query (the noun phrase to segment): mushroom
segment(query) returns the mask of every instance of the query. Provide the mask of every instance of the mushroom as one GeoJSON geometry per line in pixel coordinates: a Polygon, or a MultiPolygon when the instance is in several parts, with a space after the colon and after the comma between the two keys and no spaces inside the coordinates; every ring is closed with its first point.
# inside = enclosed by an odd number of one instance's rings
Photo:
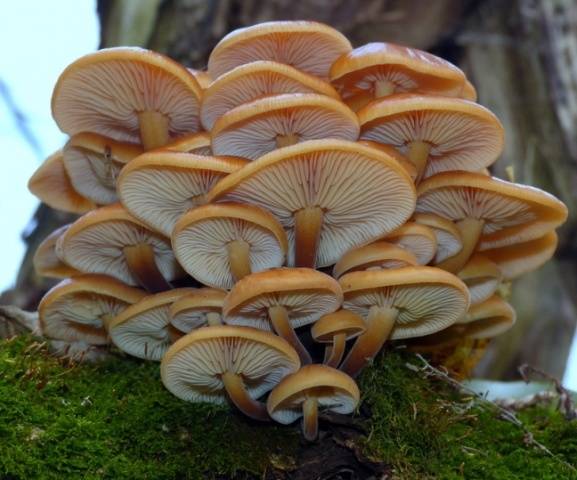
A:
{"type": "Polygon", "coordinates": [[[416,212],[421,213],[432,213],[455,222],[461,234],[463,246],[459,253],[440,262],[437,266],[452,272],[460,271],[475,250],[482,251],[535,239],[554,229],[565,221],[567,216],[567,207],[552,195],[533,187],[511,183],[506,181],[471,172],[445,172],[426,179],[419,185],[416,212]]]}
{"type": "Polygon", "coordinates": [[[338,310],[342,301],[342,291],[337,281],[325,274],[311,269],[299,268],[290,269],[280,268],[251,274],[240,280],[232,289],[225,299],[223,307],[224,322],[228,324],[249,326],[274,332],[285,339],[296,349],[303,364],[311,363],[311,357],[293,329],[316,322],[323,315],[338,310]]]}
{"type": "Polygon", "coordinates": [[[390,145],[386,145],[379,143],[367,140],[361,140],[357,143],[370,147],[375,148],[383,152],[389,156],[395,159],[400,165],[404,167],[408,174],[414,182],[417,177],[417,170],[414,164],[398,151],[397,149],[390,145]]]}
{"type": "Polygon", "coordinates": [[[90,273],[99,273],[109,275],[131,285],[140,285],[152,292],[164,290],[171,288],[169,282],[182,274],[171,249],[170,240],[150,230],[142,223],[130,215],[117,203],[93,211],[74,222],[66,232],[59,239],[56,246],[57,255],[65,262],[80,271],[90,273]]]}
{"type": "Polygon", "coordinates": [[[210,134],[207,132],[202,132],[198,133],[185,135],[156,150],[167,150],[176,152],[187,153],[202,156],[212,156],[210,134]]]}
{"type": "Polygon", "coordinates": [[[373,141],[394,146],[411,160],[417,168],[419,180],[443,171],[462,170],[475,171],[492,164],[503,150],[504,140],[503,127],[495,115],[485,108],[472,102],[460,99],[409,94],[398,94],[382,100],[376,100],[359,111],[358,115],[361,126],[360,139],[373,141]]]}
{"type": "Polygon", "coordinates": [[[33,174],[28,183],[28,187],[29,191],[50,207],[55,209],[73,213],[81,214],[96,208],[96,204],[76,191],[65,169],[63,159],[62,151],[60,150],[47,158],[37,170],[33,174]]]}
{"type": "Polygon", "coordinates": [[[211,288],[201,288],[195,289],[181,297],[172,304],[169,311],[171,324],[180,331],[186,333],[198,328],[206,326],[214,326],[222,324],[222,309],[227,291],[211,288]]]}
{"type": "Polygon", "coordinates": [[[239,280],[252,272],[257,272],[282,266],[285,261],[288,244],[283,228],[276,218],[268,212],[252,205],[228,203],[201,206],[191,210],[180,218],[173,231],[172,242],[174,253],[181,266],[193,277],[204,284],[218,288],[229,289],[239,280]]]}
{"type": "Polygon", "coordinates": [[[215,79],[238,66],[260,60],[269,60],[289,65],[304,72],[324,78],[328,77],[330,66],[341,55],[351,50],[351,45],[347,38],[338,31],[327,25],[310,21],[275,21],[261,23],[245,28],[235,30],[221,39],[211,52],[208,62],[208,73],[215,79]]]}
{"type": "Polygon", "coordinates": [[[389,96],[394,93],[418,92],[424,94],[458,97],[462,91],[466,80],[464,72],[448,61],[424,51],[409,47],[388,43],[377,42],[364,45],[344,54],[333,63],[330,70],[330,81],[340,92],[343,98],[357,97],[361,94],[365,100],[365,104],[375,99],[389,96]]]}
{"type": "Polygon", "coordinates": [[[165,151],[154,151],[140,156],[124,168],[118,180],[118,192],[124,206],[130,213],[153,229],[170,238],[177,220],[189,209],[206,203],[206,194],[216,182],[246,164],[245,160],[234,158],[223,158],[165,151]]]}
{"type": "Polygon", "coordinates": [[[289,244],[288,265],[311,267],[322,267],[334,264],[347,250],[379,238],[399,227],[411,216],[414,209],[414,185],[408,174],[398,162],[379,150],[355,143],[338,140],[319,140],[306,142],[274,151],[249,164],[219,181],[208,194],[208,201],[229,201],[256,205],[268,210],[279,220],[287,232],[289,244]]]}
{"type": "Polygon", "coordinates": [[[140,300],[146,295],[144,291],[128,286],[117,280],[103,275],[80,275],[73,278],[63,280],[51,289],[42,299],[38,307],[41,333],[49,338],[71,342],[81,341],[94,345],[102,345],[110,343],[107,331],[111,319],[130,305],[140,300]]]}
{"type": "Polygon", "coordinates": [[[71,138],[63,149],[63,163],[74,189],[82,195],[97,204],[102,205],[113,203],[118,201],[116,190],[116,180],[123,166],[142,153],[142,148],[136,145],[117,142],[97,134],[85,133],[80,133],[71,138]]]}
{"type": "Polygon", "coordinates": [[[365,323],[359,315],[347,310],[342,309],[335,312],[324,315],[318,321],[314,323],[311,332],[313,339],[318,342],[328,344],[325,353],[325,358],[324,362],[327,366],[337,368],[341,361],[345,349],[346,341],[357,337],[366,331],[365,323]]]}
{"type": "Polygon", "coordinates": [[[65,225],[51,232],[40,244],[36,249],[33,258],[33,265],[37,275],[46,277],[57,278],[65,278],[74,276],[79,274],[80,272],[64,263],[57,255],[55,249],[57,240],[69,227],[69,225],[65,225]]]}
{"type": "Polygon", "coordinates": [[[414,254],[417,259],[418,264],[425,265],[429,263],[434,258],[437,248],[437,240],[435,234],[429,227],[413,222],[408,222],[382,238],[385,241],[402,247],[414,254]]]}
{"type": "Polygon", "coordinates": [[[215,122],[227,112],[234,108],[262,97],[280,94],[303,93],[314,93],[326,95],[340,101],[338,93],[326,82],[314,76],[305,73],[288,65],[269,61],[257,61],[239,66],[217,78],[204,93],[200,113],[201,122],[205,129],[209,131],[213,128],[215,122]]]}
{"type": "Polygon", "coordinates": [[[418,264],[417,258],[411,251],[396,245],[383,241],[379,241],[367,245],[350,250],[343,255],[333,268],[333,276],[338,279],[343,275],[351,271],[372,270],[399,268],[416,265],[418,264]]]}
{"type": "Polygon", "coordinates": [[[338,279],[344,294],[343,308],[353,311],[365,319],[367,331],[358,337],[340,368],[354,378],[370,360],[377,354],[388,339],[401,339],[425,336],[446,328],[454,323],[465,314],[469,305],[469,293],[466,286],[456,276],[434,267],[415,266],[396,269],[354,272],[349,273],[338,279]]]}
{"type": "Polygon", "coordinates": [[[359,133],[358,117],[343,103],[325,95],[292,93],[265,97],[241,105],[224,114],[214,125],[211,131],[212,149],[216,155],[229,155],[254,160],[278,148],[309,140],[332,138],[353,141],[357,140],[359,133]]]}
{"type": "Polygon", "coordinates": [[[84,56],[69,65],[59,77],[52,96],[52,114],[60,129],[71,136],[83,132],[97,133],[122,142],[141,143],[147,151],[165,145],[172,138],[199,131],[199,101],[202,95],[202,90],[194,76],[178,63],[158,53],[134,47],[119,47],[101,50],[84,56]]]}
{"type": "Polygon", "coordinates": [[[195,330],[178,341],[166,352],[161,365],[161,377],[166,388],[177,397],[185,401],[223,404],[229,399],[245,414],[253,419],[265,421],[269,419],[265,405],[256,400],[261,397],[279,383],[282,378],[298,369],[300,365],[298,355],[285,340],[271,333],[247,327],[231,326],[212,326],[195,330]]]}
{"type": "Polygon", "coordinates": [[[474,254],[463,268],[457,275],[467,286],[469,290],[471,299],[471,306],[483,302],[493,295],[497,290],[502,280],[502,274],[498,266],[484,255],[478,254],[474,254]]]}
{"type": "Polygon", "coordinates": [[[416,213],[413,217],[414,222],[421,225],[425,225],[432,230],[436,238],[437,247],[433,261],[434,264],[438,264],[444,260],[457,254],[462,248],[462,243],[460,231],[453,222],[440,216],[434,214],[420,213],[416,213]]]}
{"type": "Polygon", "coordinates": [[[318,413],[319,409],[331,411],[340,414],[349,414],[354,411],[360,401],[360,393],[357,385],[354,380],[344,373],[328,366],[315,364],[302,367],[299,371],[284,378],[272,391],[267,401],[267,407],[270,417],[280,424],[289,424],[303,416],[303,434],[306,440],[313,441],[318,437],[318,413]]]}
{"type": "Polygon", "coordinates": [[[213,80],[209,73],[204,70],[199,70],[191,68],[187,68],[188,72],[194,76],[197,81],[203,92],[209,87],[213,80]]]}
{"type": "Polygon", "coordinates": [[[123,351],[131,355],[145,360],[160,361],[168,348],[173,342],[174,333],[170,331],[175,328],[171,325],[170,308],[173,303],[183,296],[194,290],[190,288],[179,288],[146,296],[123,311],[109,322],[109,335],[114,344],[123,351]]]}

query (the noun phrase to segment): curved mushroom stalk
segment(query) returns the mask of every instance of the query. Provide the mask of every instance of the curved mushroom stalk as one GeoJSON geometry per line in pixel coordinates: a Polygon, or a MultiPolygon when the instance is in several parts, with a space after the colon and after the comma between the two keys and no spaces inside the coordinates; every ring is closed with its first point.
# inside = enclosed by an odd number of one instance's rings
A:
{"type": "Polygon", "coordinates": [[[300,267],[315,268],[316,264],[316,256],[319,243],[323,219],[323,210],[319,207],[306,207],[294,213],[295,233],[295,266],[300,267]]]}
{"type": "Polygon", "coordinates": [[[251,273],[250,256],[250,245],[243,240],[234,240],[227,245],[230,267],[235,280],[237,281],[250,274],[251,273]]]}
{"type": "Polygon", "coordinates": [[[424,173],[427,163],[431,147],[431,144],[428,142],[416,140],[409,143],[408,157],[417,169],[417,181],[420,181],[424,173]]]}
{"type": "Polygon", "coordinates": [[[303,406],[303,434],[306,440],[313,441],[317,438],[318,434],[318,399],[315,397],[309,397],[304,401],[303,406]]]}
{"type": "Polygon", "coordinates": [[[269,421],[270,417],[266,409],[266,405],[251,398],[246,389],[242,378],[240,375],[227,371],[221,377],[225,388],[230,399],[238,409],[251,418],[261,421],[269,421]]]}
{"type": "Polygon", "coordinates": [[[360,372],[376,355],[381,349],[388,338],[394,326],[398,311],[394,308],[374,306],[370,308],[366,323],[367,323],[367,329],[365,333],[359,336],[340,368],[344,372],[352,377],[356,377],[360,372]]]}
{"type": "Polygon", "coordinates": [[[346,341],[346,333],[342,333],[334,336],[333,343],[331,346],[326,348],[325,355],[324,364],[333,368],[337,368],[341,361],[344,353],[346,341]]]}
{"type": "Polygon", "coordinates": [[[123,251],[126,261],[131,272],[138,280],[141,286],[152,293],[156,293],[171,289],[172,287],[166,280],[158,268],[152,246],[148,244],[138,244],[136,245],[124,247],[123,251]]]}
{"type": "Polygon", "coordinates": [[[452,273],[456,273],[460,271],[469,260],[475,249],[479,241],[484,225],[485,221],[472,218],[466,218],[456,223],[457,227],[461,234],[462,240],[462,248],[459,253],[443,261],[436,266],[452,273]]]}
{"type": "Polygon", "coordinates": [[[289,321],[288,314],[285,307],[281,306],[273,306],[268,309],[269,316],[274,330],[277,334],[289,342],[293,348],[297,351],[302,364],[305,365],[312,363],[312,359],[309,353],[296,334],[289,321]]]}
{"type": "Polygon", "coordinates": [[[150,150],[161,147],[169,143],[169,120],[167,116],[155,111],[143,111],[138,113],[138,120],[141,139],[145,150],[150,150]]]}

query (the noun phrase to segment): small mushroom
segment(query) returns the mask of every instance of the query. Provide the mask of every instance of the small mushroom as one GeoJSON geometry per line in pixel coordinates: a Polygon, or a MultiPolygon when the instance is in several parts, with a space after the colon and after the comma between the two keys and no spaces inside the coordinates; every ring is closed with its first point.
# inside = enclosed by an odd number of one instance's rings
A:
{"type": "Polygon", "coordinates": [[[467,286],[469,290],[471,299],[471,305],[473,305],[484,302],[496,292],[502,280],[502,274],[498,266],[484,255],[478,254],[474,254],[463,268],[457,275],[467,286]]]}
{"type": "Polygon", "coordinates": [[[462,248],[462,241],[460,231],[453,222],[437,215],[425,213],[416,213],[413,217],[414,222],[421,225],[425,225],[433,231],[437,241],[437,247],[433,261],[433,264],[437,264],[448,258],[453,256],[460,252],[462,248]]]}
{"type": "Polygon", "coordinates": [[[239,280],[250,273],[283,266],[288,246],[285,233],[279,222],[270,213],[255,206],[231,203],[222,203],[201,206],[191,210],[180,218],[173,231],[172,240],[173,249],[180,264],[190,275],[202,283],[216,288],[229,289],[239,280]]]}
{"type": "Polygon", "coordinates": [[[311,269],[299,268],[290,269],[282,268],[250,274],[237,283],[226,297],[223,308],[224,320],[226,324],[250,326],[264,330],[273,331],[287,340],[298,353],[302,364],[311,363],[311,357],[293,329],[316,322],[322,315],[336,311],[340,307],[342,300],[342,291],[337,281],[325,274],[311,269]]]}
{"type": "Polygon", "coordinates": [[[82,273],[63,262],[56,253],[56,244],[58,240],[64,233],[68,229],[70,225],[64,225],[54,231],[45,238],[36,249],[33,258],[33,265],[37,275],[46,277],[62,279],[78,275],[82,273]]]}
{"type": "Polygon", "coordinates": [[[186,333],[198,328],[206,326],[216,326],[222,324],[222,309],[227,292],[218,289],[210,288],[193,289],[191,292],[184,295],[174,302],[170,308],[170,321],[172,325],[180,331],[186,333]]]}
{"type": "Polygon", "coordinates": [[[270,420],[265,406],[257,400],[274,387],[287,375],[298,370],[300,365],[298,355],[285,340],[271,333],[247,327],[231,326],[208,326],[194,331],[180,339],[166,352],[161,365],[161,375],[164,385],[173,394],[184,401],[223,404],[229,399],[245,414],[254,419],[263,421],[270,420]]]}
{"type": "Polygon", "coordinates": [[[434,232],[429,227],[413,222],[408,222],[382,238],[385,241],[399,246],[409,251],[414,254],[419,265],[426,265],[434,258],[437,248],[437,240],[434,232]]]}
{"type": "Polygon", "coordinates": [[[267,409],[272,419],[281,424],[289,424],[303,416],[303,434],[306,440],[313,441],[318,437],[318,410],[330,411],[340,414],[349,414],[354,411],[360,401],[360,393],[357,385],[354,380],[344,373],[328,366],[315,364],[302,367],[299,371],[286,377],[272,390],[267,402],[267,409]]]}
{"type": "Polygon", "coordinates": [[[335,312],[322,316],[318,321],[314,323],[311,332],[313,339],[318,342],[323,343],[328,343],[325,353],[325,360],[324,362],[327,366],[337,368],[341,361],[345,349],[346,341],[357,337],[366,331],[366,327],[364,322],[360,316],[350,311],[341,309],[335,312]]]}

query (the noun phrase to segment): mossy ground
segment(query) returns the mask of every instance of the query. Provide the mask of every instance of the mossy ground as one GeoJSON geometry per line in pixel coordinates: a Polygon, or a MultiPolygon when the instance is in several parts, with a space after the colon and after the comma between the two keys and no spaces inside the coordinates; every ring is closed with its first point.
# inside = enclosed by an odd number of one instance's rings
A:
{"type": "MultiPolygon", "coordinates": [[[[290,465],[301,443],[295,428],[254,424],[224,408],[187,404],[171,396],[160,383],[158,365],[125,358],[114,360],[98,365],[65,365],[53,359],[29,336],[0,343],[0,479],[63,478],[159,479],[172,478],[260,478],[274,467],[290,465]]],[[[543,444],[559,458],[552,458],[526,443],[522,429],[497,418],[495,412],[473,405],[446,386],[422,378],[404,366],[411,357],[390,353],[362,375],[361,389],[364,393],[363,410],[371,413],[367,436],[359,439],[360,449],[371,458],[389,464],[396,478],[546,479],[577,478],[561,461],[577,464],[577,422],[568,422],[554,409],[536,408],[520,413],[519,417],[543,444]]]]}

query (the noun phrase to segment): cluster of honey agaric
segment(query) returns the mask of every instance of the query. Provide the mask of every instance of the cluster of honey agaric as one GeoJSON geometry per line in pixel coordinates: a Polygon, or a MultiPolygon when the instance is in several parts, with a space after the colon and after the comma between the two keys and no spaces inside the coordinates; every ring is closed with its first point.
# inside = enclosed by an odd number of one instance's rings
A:
{"type": "Polygon", "coordinates": [[[157,53],[135,48],[107,49],[78,59],[61,74],[52,97],[52,113],[60,129],[71,137],[64,149],[46,160],[30,181],[30,189],[49,206],[83,214],[77,221],[54,232],[39,248],[35,260],[39,274],[65,278],[42,299],[39,309],[42,332],[49,338],[103,345],[110,343],[133,356],[161,362],[162,381],[173,394],[188,401],[231,402],[252,418],[290,423],[302,416],[306,438],[316,437],[318,408],[350,414],[360,399],[354,378],[389,340],[429,336],[429,343],[449,337],[491,338],[514,323],[514,310],[496,294],[500,284],[538,267],[553,255],[557,240],[555,229],[566,219],[566,206],[546,192],[491,177],[486,168],[498,158],[504,145],[503,126],[489,110],[475,103],[475,90],[459,68],[426,52],[385,43],[373,43],[354,49],[345,37],[328,26],[312,22],[273,22],[235,31],[223,38],[210,54],[207,71],[192,71],[157,53]]]}

